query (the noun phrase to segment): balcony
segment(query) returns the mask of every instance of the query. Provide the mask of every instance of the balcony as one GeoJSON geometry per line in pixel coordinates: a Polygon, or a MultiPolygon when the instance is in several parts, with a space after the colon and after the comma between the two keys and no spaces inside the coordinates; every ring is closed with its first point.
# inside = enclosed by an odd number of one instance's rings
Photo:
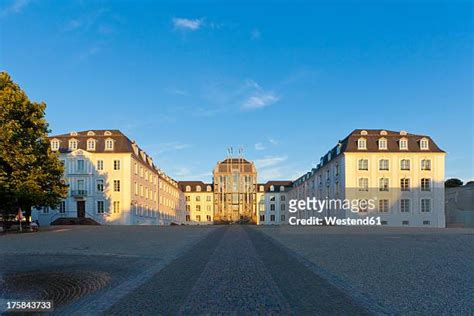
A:
{"type": "Polygon", "coordinates": [[[87,190],[72,190],[71,192],[71,196],[75,198],[85,198],[87,195],[87,190]]]}

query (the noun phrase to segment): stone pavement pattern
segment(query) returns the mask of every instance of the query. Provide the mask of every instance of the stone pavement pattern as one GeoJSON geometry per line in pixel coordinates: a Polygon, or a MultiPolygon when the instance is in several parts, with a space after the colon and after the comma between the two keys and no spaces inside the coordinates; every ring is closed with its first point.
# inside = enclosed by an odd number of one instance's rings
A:
{"type": "Polygon", "coordinates": [[[232,226],[171,227],[114,227],[110,226],[62,228],[34,234],[0,236],[0,248],[3,252],[0,260],[0,298],[37,297],[41,291],[61,303],[55,308],[55,314],[72,315],[98,314],[119,315],[138,315],[161,314],[171,315],[210,314],[229,315],[252,314],[303,314],[318,315],[341,314],[474,314],[474,230],[458,230],[337,227],[263,227],[232,226]],[[25,287],[27,280],[34,280],[32,288],[25,287]]]}

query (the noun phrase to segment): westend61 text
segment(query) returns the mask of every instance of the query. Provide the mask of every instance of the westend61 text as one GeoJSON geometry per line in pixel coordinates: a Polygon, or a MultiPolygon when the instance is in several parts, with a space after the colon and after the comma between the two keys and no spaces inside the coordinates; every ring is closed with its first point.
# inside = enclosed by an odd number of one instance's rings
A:
{"type": "Polygon", "coordinates": [[[317,226],[321,225],[342,226],[368,226],[381,225],[381,221],[380,217],[368,217],[355,219],[353,218],[322,217],[324,218],[311,217],[304,219],[299,219],[295,217],[289,217],[289,225],[312,225],[317,226]]]}

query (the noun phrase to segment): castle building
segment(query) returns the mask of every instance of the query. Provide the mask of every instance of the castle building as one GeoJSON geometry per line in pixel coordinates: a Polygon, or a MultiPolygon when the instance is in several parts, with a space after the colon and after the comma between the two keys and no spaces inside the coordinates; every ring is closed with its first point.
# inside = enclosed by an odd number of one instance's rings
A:
{"type": "Polygon", "coordinates": [[[422,227],[446,227],[444,177],[445,152],[439,148],[429,136],[410,134],[404,131],[370,130],[356,129],[322,156],[317,166],[294,181],[269,181],[265,183],[257,183],[257,170],[254,163],[242,157],[229,157],[217,163],[213,171],[213,183],[198,181],[175,181],[154,165],[152,158],[118,130],[95,130],[50,136],[51,150],[57,152],[65,167],[64,179],[69,185],[68,197],[55,209],[46,208],[33,211],[33,218],[39,220],[41,224],[87,218],[101,224],[165,225],[176,224],[252,223],[262,225],[292,224],[292,219],[307,219],[315,217],[330,217],[359,219],[372,216],[379,218],[380,225],[422,227]],[[321,210],[309,207],[293,210],[291,202],[312,199],[329,202],[321,210]],[[344,203],[349,201],[349,208],[344,203]]]}
{"type": "Polygon", "coordinates": [[[172,179],[156,167],[151,157],[144,152],[137,144],[129,139],[119,130],[89,130],[91,131],[75,132],[50,137],[51,150],[57,153],[65,168],[64,178],[69,186],[68,196],[56,209],[44,208],[40,210],[34,210],[32,215],[34,219],[38,219],[43,226],[56,221],[62,223],[76,219],[90,219],[100,224],[149,224],[147,225],[178,223],[185,221],[185,205],[184,194],[179,190],[177,182],[172,179]]]}
{"type": "Polygon", "coordinates": [[[348,210],[340,207],[328,208],[320,213],[314,209],[299,210],[296,217],[305,218],[331,215],[342,217],[357,218],[369,216],[381,217],[381,224],[390,226],[445,227],[444,192],[445,152],[440,149],[429,136],[410,134],[404,131],[398,132],[382,130],[357,130],[352,132],[322,157],[317,167],[295,180],[290,195],[291,199],[303,199],[315,197],[320,200],[333,199],[366,202],[372,200],[374,208],[368,207],[366,203],[359,203],[357,210],[348,210]]]}

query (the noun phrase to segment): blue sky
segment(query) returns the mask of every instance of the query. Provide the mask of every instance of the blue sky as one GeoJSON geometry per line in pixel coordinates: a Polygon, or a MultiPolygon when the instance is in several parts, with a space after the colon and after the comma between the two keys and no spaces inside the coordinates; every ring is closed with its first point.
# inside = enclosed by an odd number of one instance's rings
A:
{"type": "Polygon", "coordinates": [[[226,5],[217,2],[99,1],[53,1],[3,0],[0,5],[0,69],[8,71],[33,100],[47,102],[47,118],[53,133],[94,129],[120,129],[149,153],[161,168],[178,180],[195,179],[210,181],[214,164],[225,157],[227,146],[244,147],[245,156],[257,163],[260,181],[271,179],[293,179],[312,168],[328,150],[355,128],[378,128],[430,135],[447,153],[446,176],[470,180],[474,179],[473,164],[473,11],[472,2],[395,1],[381,2],[259,2],[241,1],[226,5]]]}

